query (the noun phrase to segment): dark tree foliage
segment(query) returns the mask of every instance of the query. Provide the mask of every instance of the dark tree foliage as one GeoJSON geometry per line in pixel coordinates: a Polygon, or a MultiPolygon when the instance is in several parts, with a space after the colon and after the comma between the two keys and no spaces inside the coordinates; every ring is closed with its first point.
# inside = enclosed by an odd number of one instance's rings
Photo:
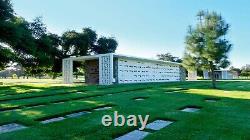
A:
{"type": "Polygon", "coordinates": [[[41,20],[39,20],[35,19],[34,22],[29,23],[23,19],[19,19],[21,20],[18,23],[18,31],[20,35],[18,38],[17,44],[12,44],[11,47],[15,50],[16,54],[18,57],[18,62],[23,66],[26,73],[26,74],[31,75],[36,75],[34,74],[41,75],[45,72],[45,69],[49,67],[52,63],[50,58],[49,57],[50,45],[46,37],[46,31],[45,29],[41,30],[43,27],[44,29],[43,24],[41,20]]]}
{"type": "Polygon", "coordinates": [[[8,64],[11,60],[12,61],[15,56],[14,55],[10,49],[5,48],[1,46],[0,47],[0,61],[1,59],[0,66],[0,70],[5,68],[8,64]]]}
{"type": "Polygon", "coordinates": [[[89,28],[83,28],[82,32],[79,33],[73,30],[64,32],[61,38],[62,40],[62,47],[63,55],[66,56],[78,56],[89,55],[91,47],[92,49],[96,41],[97,37],[97,33],[89,28]]]}
{"type": "Polygon", "coordinates": [[[14,21],[13,21],[16,27],[14,30],[15,30],[15,33],[10,38],[10,42],[8,43],[13,50],[14,50],[17,55],[31,55],[35,53],[36,53],[36,46],[34,37],[32,35],[32,30],[29,29],[29,22],[25,21],[25,19],[21,18],[15,18],[14,21]]]}
{"type": "Polygon", "coordinates": [[[13,61],[14,59],[14,54],[10,48],[4,47],[5,45],[6,47],[6,43],[10,42],[8,38],[15,33],[12,29],[14,26],[10,21],[14,16],[14,12],[12,8],[12,6],[10,0],[1,0],[0,3],[0,61],[0,70],[5,68],[9,62],[13,61]]]}
{"type": "Polygon", "coordinates": [[[72,30],[73,31],[68,31],[64,32],[61,38],[62,44],[61,42],[62,47],[62,51],[64,56],[69,56],[74,55],[73,53],[75,49],[75,45],[76,39],[78,35],[78,33],[76,31],[72,30]]]}
{"type": "Polygon", "coordinates": [[[35,18],[33,22],[29,23],[29,28],[31,31],[32,32],[32,36],[36,39],[38,39],[45,35],[47,30],[45,24],[42,22],[42,18],[40,17],[36,17],[38,18],[35,18]]]}
{"type": "Polygon", "coordinates": [[[93,52],[97,54],[113,53],[114,53],[118,45],[117,41],[115,39],[111,37],[111,38],[102,37],[98,39],[97,44],[98,45],[95,45],[92,49],[93,52]]]}
{"type": "Polygon", "coordinates": [[[11,19],[14,15],[14,10],[12,9],[12,5],[10,1],[11,0],[1,0],[0,3],[0,20],[7,20],[11,19]]]}
{"type": "Polygon", "coordinates": [[[158,54],[157,57],[159,60],[167,61],[181,63],[182,61],[182,59],[178,57],[176,57],[169,53],[164,53],[166,54],[158,54]]]}
{"type": "Polygon", "coordinates": [[[184,67],[190,70],[203,69],[210,70],[212,74],[212,84],[213,88],[216,88],[216,82],[214,70],[222,68],[226,68],[230,63],[228,59],[228,54],[230,51],[232,46],[226,38],[225,36],[228,32],[229,26],[222,17],[222,16],[214,12],[206,12],[202,11],[198,13],[198,22],[196,28],[189,27],[188,34],[186,37],[186,48],[183,63],[184,67]]]}
{"type": "Polygon", "coordinates": [[[236,68],[232,66],[228,69],[232,72],[237,73],[237,75],[240,75],[242,70],[240,68],[236,68]]]}
{"type": "Polygon", "coordinates": [[[62,70],[62,60],[64,57],[62,52],[59,47],[60,47],[61,43],[61,40],[59,36],[55,34],[48,34],[48,36],[47,36],[50,42],[51,48],[50,53],[51,59],[53,62],[51,69],[51,71],[49,73],[52,75],[53,79],[57,77],[58,75],[62,70]]]}
{"type": "MultiPolygon", "coordinates": [[[[240,69],[240,76],[246,77],[250,77],[250,65],[248,64],[244,66],[240,69]]],[[[235,70],[235,69],[234,68],[234,70],[235,70]]]]}
{"type": "MultiPolygon", "coordinates": [[[[60,36],[48,32],[46,26],[42,21],[42,17],[37,17],[31,22],[26,21],[23,17],[17,17],[14,13],[10,0],[0,0],[0,65],[0,69],[4,69],[10,62],[16,62],[21,65],[24,69],[25,73],[29,76],[49,74],[54,78],[61,72],[62,66],[62,59],[72,56],[81,56],[109,52],[114,52],[117,46],[117,42],[112,38],[101,38],[97,40],[97,35],[95,31],[90,28],[83,28],[81,32],[77,32],[73,30],[65,32],[60,36]]],[[[84,64],[78,63],[74,63],[74,70],[78,66],[84,64]]]]}
{"type": "Polygon", "coordinates": [[[90,28],[83,28],[83,33],[82,31],[83,36],[87,37],[86,38],[86,42],[88,42],[89,47],[92,47],[93,45],[93,43],[94,45],[97,39],[97,35],[95,31],[90,28]]]}

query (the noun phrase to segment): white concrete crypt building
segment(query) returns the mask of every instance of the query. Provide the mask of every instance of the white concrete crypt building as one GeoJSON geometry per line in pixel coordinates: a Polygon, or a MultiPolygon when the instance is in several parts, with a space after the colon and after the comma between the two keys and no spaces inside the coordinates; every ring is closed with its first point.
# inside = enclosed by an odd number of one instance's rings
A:
{"type": "Polygon", "coordinates": [[[186,77],[185,75],[185,71],[179,63],[164,61],[148,59],[128,56],[115,54],[113,53],[109,53],[107,54],[103,54],[87,56],[73,57],[63,59],[63,79],[65,84],[69,84],[73,83],[73,61],[85,61],[85,82],[88,84],[94,84],[107,85],[125,83],[135,83],[158,82],[180,81],[184,81],[186,77]]]}

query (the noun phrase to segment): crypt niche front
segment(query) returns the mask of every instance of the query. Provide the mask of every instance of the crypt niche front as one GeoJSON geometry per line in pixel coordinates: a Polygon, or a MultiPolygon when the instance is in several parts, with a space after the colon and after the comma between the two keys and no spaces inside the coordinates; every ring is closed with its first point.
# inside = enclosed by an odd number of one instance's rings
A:
{"type": "Polygon", "coordinates": [[[86,60],[85,63],[85,83],[88,84],[98,84],[99,82],[99,61],[95,59],[96,60],[86,60]]]}

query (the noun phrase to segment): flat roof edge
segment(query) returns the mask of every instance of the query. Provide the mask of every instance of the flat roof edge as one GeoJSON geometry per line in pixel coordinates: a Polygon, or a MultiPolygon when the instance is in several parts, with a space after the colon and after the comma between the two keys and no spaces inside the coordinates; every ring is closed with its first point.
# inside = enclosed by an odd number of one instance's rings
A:
{"type": "Polygon", "coordinates": [[[158,62],[163,63],[167,63],[181,65],[181,63],[174,62],[168,61],[166,61],[154,59],[145,58],[132,56],[127,55],[115,54],[114,53],[114,57],[121,57],[134,59],[148,61],[158,62]]]}
{"type": "Polygon", "coordinates": [[[91,55],[87,56],[71,57],[65,58],[62,60],[68,60],[79,61],[98,59],[100,55],[101,56],[111,54],[114,56],[112,57],[118,57],[132,59],[141,60],[154,62],[165,63],[180,65],[182,64],[180,63],[168,61],[166,61],[154,59],[145,58],[132,56],[119,54],[113,53],[107,53],[105,54],[91,55]]]}

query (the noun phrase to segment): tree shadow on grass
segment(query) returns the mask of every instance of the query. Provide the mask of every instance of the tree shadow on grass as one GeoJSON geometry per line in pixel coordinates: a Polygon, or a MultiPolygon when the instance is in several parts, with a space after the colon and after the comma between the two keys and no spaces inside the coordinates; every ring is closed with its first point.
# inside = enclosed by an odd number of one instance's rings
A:
{"type": "Polygon", "coordinates": [[[186,82],[185,84],[177,85],[177,87],[191,89],[205,89],[216,90],[233,91],[243,91],[250,92],[250,81],[216,81],[217,87],[218,88],[214,89],[212,87],[211,81],[193,81],[191,82],[186,82]]]}
{"type": "MultiPolygon", "coordinates": [[[[166,106],[160,106],[158,101],[154,101],[155,104],[148,104],[148,108],[154,108],[155,114],[155,118],[151,119],[160,118],[168,118],[176,120],[194,126],[188,123],[189,120],[197,121],[198,122],[193,124],[200,128],[200,123],[206,123],[207,120],[211,120],[215,119],[217,127],[211,127],[211,129],[219,130],[218,126],[225,128],[230,132],[235,129],[230,127],[237,125],[237,127],[244,126],[239,130],[247,128],[247,124],[241,124],[246,118],[246,122],[249,122],[247,113],[249,113],[249,109],[247,107],[250,103],[245,99],[239,99],[227,97],[219,97],[223,99],[215,103],[205,103],[203,99],[214,95],[207,95],[197,94],[192,92],[188,92],[188,89],[179,91],[179,93],[169,94],[170,98],[166,98],[172,102],[167,102],[163,99],[159,97],[159,101],[162,101],[168,104],[175,102],[175,105],[166,107],[173,107],[173,110],[177,110],[171,115],[165,115],[164,116],[165,112],[161,112],[156,110],[163,109],[166,106]],[[202,111],[195,115],[190,113],[185,113],[178,111],[178,108],[183,107],[181,106],[194,105],[202,106],[202,111]],[[194,118],[208,115],[213,114],[213,108],[216,114],[216,118],[211,118],[212,115],[207,118],[199,119],[191,119],[194,118]],[[217,123],[220,121],[216,121],[217,117],[219,118],[223,117],[222,123],[217,123]],[[227,116],[232,114],[232,117],[227,116]],[[183,99],[186,101],[180,100],[178,99],[183,99]],[[174,98],[176,100],[170,100],[174,98]],[[221,113],[219,112],[221,109],[221,113]],[[204,113],[203,108],[205,111],[204,113]]],[[[89,125],[84,129],[79,127],[79,131],[83,131],[88,129],[93,129],[93,131],[87,133],[91,136],[103,136],[104,138],[117,136],[131,130],[130,128],[121,128],[119,129],[115,128],[111,130],[109,127],[104,129],[109,129],[110,133],[106,133],[102,132],[104,126],[98,125],[89,125]]],[[[84,109],[84,105],[80,103],[72,103],[70,109],[63,106],[58,105],[58,108],[37,109],[46,115],[39,115],[47,118],[44,116],[54,117],[67,114],[69,110],[84,109]],[[53,113],[55,114],[51,114],[52,110],[54,110],[53,113]]],[[[42,131],[42,135],[47,135],[53,129],[58,128],[55,126],[64,126],[59,124],[49,125],[52,127],[45,128],[47,127],[40,128],[35,126],[36,130],[34,131],[28,131],[37,134],[41,134],[41,130],[46,128],[46,131],[42,131]]],[[[151,109],[140,110],[140,106],[127,106],[124,104],[126,107],[122,108],[132,114],[137,112],[144,113],[151,109]],[[133,108],[135,110],[129,110],[133,108]]],[[[83,122],[82,124],[78,123],[72,123],[78,119],[73,119],[67,124],[70,124],[69,128],[76,128],[80,125],[86,125],[87,121],[83,122]]],[[[53,134],[57,134],[63,138],[65,138],[65,133],[68,127],[63,127],[60,129],[58,129],[58,132],[53,132],[53,134]]],[[[210,137],[207,135],[205,135],[205,130],[211,130],[202,125],[200,133],[204,134],[204,138],[210,137]]],[[[39,113],[37,112],[26,112],[21,120],[25,119],[28,120],[27,117],[31,117],[30,113],[39,113]]],[[[189,89],[202,89],[206,90],[211,88],[195,87],[195,86],[191,88],[192,83],[190,86],[189,84],[189,89]]],[[[121,106],[120,105],[122,101],[114,100],[114,103],[118,102],[117,103],[120,107],[116,108],[120,111],[121,106]]],[[[72,136],[76,136],[77,135],[70,131],[67,133],[72,136]]],[[[31,133],[25,133],[21,136],[31,135],[31,133]]],[[[159,93],[163,96],[168,96],[168,94],[159,93]]],[[[158,91],[152,91],[152,95],[152,96],[157,95],[153,93],[158,91]]],[[[97,119],[97,117],[93,115],[94,116],[91,120],[97,119]]],[[[131,100],[122,98],[121,98],[121,100],[131,100]]],[[[185,129],[190,129],[188,125],[185,129]]],[[[194,133],[194,129],[189,131],[194,133]]],[[[207,85],[211,83],[206,83],[203,85],[207,85]]],[[[52,136],[48,136],[47,138],[52,138],[52,136]]],[[[86,137],[81,135],[81,138],[86,137]]],[[[122,115],[125,112],[121,112],[122,115]]],[[[178,125],[178,123],[174,125],[178,125]]],[[[11,138],[15,138],[14,136],[11,138]]]]}

